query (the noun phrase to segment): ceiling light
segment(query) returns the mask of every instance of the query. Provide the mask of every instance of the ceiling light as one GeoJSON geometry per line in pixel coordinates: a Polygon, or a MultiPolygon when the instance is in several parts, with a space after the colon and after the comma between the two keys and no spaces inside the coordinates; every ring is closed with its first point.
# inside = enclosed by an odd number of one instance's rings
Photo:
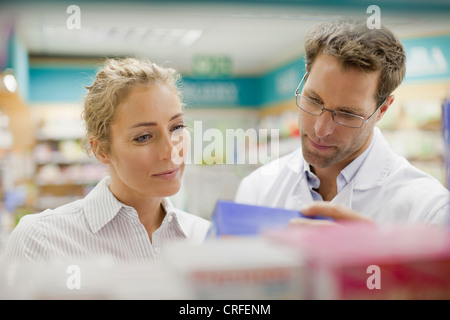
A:
{"type": "Polygon", "coordinates": [[[202,36],[202,30],[198,30],[194,29],[195,30],[189,30],[180,38],[179,43],[181,46],[186,47],[190,46],[191,45],[202,36]]]}
{"type": "Polygon", "coordinates": [[[202,36],[202,30],[196,29],[180,29],[176,28],[172,29],[167,28],[125,27],[91,26],[85,26],[76,32],[68,29],[64,26],[44,25],[43,30],[46,36],[55,42],[63,40],[74,42],[78,41],[88,43],[99,43],[104,42],[109,44],[114,43],[130,45],[131,43],[138,44],[143,43],[150,46],[157,47],[168,47],[175,46],[186,47],[190,46],[202,36]]]}
{"type": "Polygon", "coordinates": [[[8,91],[12,93],[16,91],[17,87],[17,82],[13,74],[6,74],[3,76],[2,83],[2,87],[3,87],[8,91]]]}

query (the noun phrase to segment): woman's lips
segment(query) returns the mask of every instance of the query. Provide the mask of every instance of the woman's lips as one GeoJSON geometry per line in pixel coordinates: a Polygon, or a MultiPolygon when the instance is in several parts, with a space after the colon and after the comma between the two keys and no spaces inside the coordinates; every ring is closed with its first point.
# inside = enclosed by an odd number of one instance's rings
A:
{"type": "Polygon", "coordinates": [[[180,167],[175,169],[166,171],[160,173],[154,174],[151,176],[167,180],[170,180],[174,178],[178,175],[180,167]]]}
{"type": "Polygon", "coordinates": [[[309,139],[311,143],[311,145],[315,148],[319,150],[326,150],[332,148],[332,146],[327,146],[319,144],[314,142],[313,140],[309,139]]]}

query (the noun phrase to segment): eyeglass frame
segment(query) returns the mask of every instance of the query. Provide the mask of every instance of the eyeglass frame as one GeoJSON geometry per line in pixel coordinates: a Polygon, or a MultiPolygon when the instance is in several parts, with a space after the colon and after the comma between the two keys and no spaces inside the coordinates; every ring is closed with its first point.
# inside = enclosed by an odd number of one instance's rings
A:
{"type": "Polygon", "coordinates": [[[322,115],[325,111],[331,112],[333,121],[338,124],[345,127],[358,129],[359,128],[360,128],[369,121],[382,106],[386,103],[387,99],[385,99],[381,105],[377,107],[375,111],[367,118],[354,114],[343,111],[341,111],[331,110],[326,108],[321,104],[311,100],[311,99],[300,94],[299,95],[299,91],[303,83],[303,82],[307,77],[309,72],[306,72],[300,82],[295,92],[296,102],[297,107],[303,111],[307,113],[318,117],[322,115]],[[335,117],[336,113],[342,113],[348,115],[353,116],[362,120],[362,124],[358,127],[354,126],[350,126],[342,124],[336,121],[334,117],[335,117]],[[308,100],[322,107],[321,114],[317,115],[305,110],[298,105],[297,98],[299,96],[308,100]]]}

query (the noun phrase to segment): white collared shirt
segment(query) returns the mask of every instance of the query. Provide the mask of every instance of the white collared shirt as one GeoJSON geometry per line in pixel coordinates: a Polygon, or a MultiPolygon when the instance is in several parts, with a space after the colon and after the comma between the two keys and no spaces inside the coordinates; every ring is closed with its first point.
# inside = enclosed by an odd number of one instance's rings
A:
{"type": "Polygon", "coordinates": [[[145,228],[140,221],[135,209],[118,201],[108,188],[108,176],[100,181],[97,185],[85,198],[54,209],[48,209],[41,213],[24,216],[9,237],[3,256],[7,261],[16,260],[41,261],[61,261],[106,259],[114,262],[147,261],[158,260],[164,252],[164,248],[170,243],[183,241],[195,244],[202,243],[209,229],[210,222],[197,216],[182,211],[173,207],[169,199],[163,199],[162,205],[165,210],[166,215],[161,225],[152,235],[151,241],[145,228]]]}

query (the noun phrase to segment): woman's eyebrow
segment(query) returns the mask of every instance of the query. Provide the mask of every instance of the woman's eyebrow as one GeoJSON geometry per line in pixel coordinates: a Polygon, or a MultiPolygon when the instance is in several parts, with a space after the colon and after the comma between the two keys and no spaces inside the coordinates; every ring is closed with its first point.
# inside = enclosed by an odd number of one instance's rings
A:
{"type": "MultiPolygon", "coordinates": [[[[155,126],[159,125],[155,122],[141,122],[129,127],[128,129],[131,129],[139,127],[155,126]]],[[[172,121],[179,117],[183,116],[185,114],[181,112],[173,116],[168,120],[171,121],[172,121]]]]}
{"type": "Polygon", "coordinates": [[[184,116],[184,113],[182,112],[179,113],[171,117],[169,121],[171,121],[179,117],[184,116]]]}

